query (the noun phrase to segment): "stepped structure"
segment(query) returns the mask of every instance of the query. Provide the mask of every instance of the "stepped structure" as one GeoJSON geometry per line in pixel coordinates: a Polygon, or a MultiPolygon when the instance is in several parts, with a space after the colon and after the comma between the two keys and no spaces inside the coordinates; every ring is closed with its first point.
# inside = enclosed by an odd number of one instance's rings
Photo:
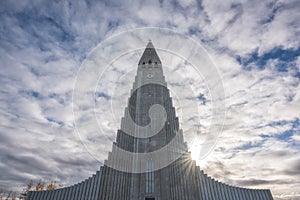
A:
{"type": "Polygon", "coordinates": [[[184,141],[175,112],[163,73],[162,63],[152,43],[149,42],[138,64],[138,68],[130,98],[121,122],[121,127],[117,134],[116,142],[114,142],[112,150],[104,164],[93,176],[79,183],[72,186],[50,191],[33,191],[28,193],[27,200],[273,200],[270,190],[266,190],[248,189],[229,185],[218,181],[205,174],[195,163],[191,158],[187,146],[184,141]]]}

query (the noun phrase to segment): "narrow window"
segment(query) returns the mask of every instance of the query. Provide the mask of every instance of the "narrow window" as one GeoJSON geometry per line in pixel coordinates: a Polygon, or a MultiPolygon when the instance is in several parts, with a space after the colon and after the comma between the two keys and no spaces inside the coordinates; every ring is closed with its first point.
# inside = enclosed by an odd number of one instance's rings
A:
{"type": "Polygon", "coordinates": [[[148,160],[146,164],[146,192],[147,194],[154,193],[154,166],[152,158],[151,160],[148,160]]]}

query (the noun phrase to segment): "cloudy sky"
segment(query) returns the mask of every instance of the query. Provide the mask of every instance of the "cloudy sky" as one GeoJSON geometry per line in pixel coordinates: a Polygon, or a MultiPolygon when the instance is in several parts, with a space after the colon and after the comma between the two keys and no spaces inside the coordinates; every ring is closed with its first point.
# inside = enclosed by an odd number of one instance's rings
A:
{"type": "MultiPolygon", "coordinates": [[[[105,156],[107,152],[96,152],[104,148],[101,141],[113,141],[120,123],[133,81],[141,49],[151,38],[155,46],[161,47],[159,53],[165,66],[165,73],[184,130],[188,129],[185,110],[193,110],[188,101],[195,103],[200,111],[200,132],[204,134],[209,123],[212,100],[209,90],[204,83],[210,77],[204,77],[202,81],[192,74],[192,68],[181,58],[174,56],[170,60],[170,52],[162,50],[164,46],[158,36],[139,38],[137,44],[125,39],[117,42],[131,45],[136,44],[137,51],[131,52],[113,61],[105,76],[97,83],[97,115],[108,134],[104,137],[91,138],[102,145],[88,147],[76,133],[72,105],[73,88],[82,62],[92,54],[92,50],[112,36],[137,28],[154,27],[166,28],[190,38],[205,49],[218,70],[222,83],[226,113],[223,129],[212,152],[204,158],[194,157],[202,168],[211,176],[229,184],[253,188],[270,188],[276,199],[300,199],[300,78],[300,1],[204,1],[183,0],[171,1],[105,1],[11,1],[0,2],[0,74],[1,78],[0,99],[0,188],[20,191],[30,179],[37,181],[41,179],[47,182],[54,180],[63,185],[70,185],[85,179],[95,172],[100,166],[97,156],[105,156]],[[101,114],[105,102],[112,102],[116,118],[101,114]],[[108,94],[118,87],[118,93],[108,94]],[[187,85],[192,85],[192,89],[183,89],[187,85]],[[181,98],[179,91],[187,91],[181,98]],[[183,75],[176,79],[176,74],[183,75]]],[[[200,148],[190,146],[194,156],[200,148]]],[[[105,53],[118,51],[112,47],[105,53]]],[[[191,140],[188,131],[185,140],[191,140]]]]}

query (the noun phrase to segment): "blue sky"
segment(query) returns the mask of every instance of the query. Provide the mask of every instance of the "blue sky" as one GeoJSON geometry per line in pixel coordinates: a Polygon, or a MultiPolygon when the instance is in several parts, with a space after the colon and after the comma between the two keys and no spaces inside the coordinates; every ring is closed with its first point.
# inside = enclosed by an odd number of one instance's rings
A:
{"type": "MultiPolygon", "coordinates": [[[[36,181],[42,179],[48,182],[54,180],[65,185],[73,184],[84,179],[94,173],[99,167],[99,162],[93,158],[83,145],[74,130],[75,126],[72,111],[72,95],[74,82],[81,63],[98,44],[113,35],[136,28],[151,27],[167,28],[192,38],[205,48],[218,68],[224,87],[227,114],[222,133],[213,151],[204,159],[198,160],[198,164],[211,176],[230,184],[254,188],[270,188],[277,199],[285,199],[300,198],[300,152],[300,85],[300,39],[300,5],[298,1],[205,1],[188,0],[166,1],[92,1],[1,1],[0,6],[0,84],[0,112],[0,188],[19,190],[31,179],[36,181]]],[[[199,84],[193,103],[199,103],[201,131],[205,131],[209,123],[211,102],[208,91],[199,84]]],[[[120,62],[136,63],[140,54],[134,54],[115,62],[115,69],[102,81],[116,81],[116,74],[128,73],[134,76],[134,65],[131,71],[117,67],[120,62]]],[[[106,128],[113,139],[120,123],[119,119],[101,118],[106,122],[106,128]]],[[[178,82],[166,71],[166,78],[175,91],[184,90],[185,81],[178,82]]],[[[127,99],[133,80],[127,76],[119,99],[127,99]]],[[[112,98],[104,91],[100,91],[98,96],[100,101],[108,101],[112,98]]],[[[193,110],[184,102],[175,104],[182,105],[176,110],[193,110]]],[[[116,110],[117,116],[124,115],[124,102],[116,110]]],[[[174,61],[170,61],[161,51],[162,62],[171,65],[174,61]]],[[[192,82],[196,80],[188,72],[184,80],[192,82]]],[[[189,94],[184,94],[187,99],[191,99],[189,94]]],[[[161,45],[153,40],[155,46],[161,45]]],[[[104,86],[110,88],[109,83],[104,86]]],[[[142,42],[147,43],[149,38],[142,42]]],[[[183,118],[182,125],[186,122],[183,118]]]]}

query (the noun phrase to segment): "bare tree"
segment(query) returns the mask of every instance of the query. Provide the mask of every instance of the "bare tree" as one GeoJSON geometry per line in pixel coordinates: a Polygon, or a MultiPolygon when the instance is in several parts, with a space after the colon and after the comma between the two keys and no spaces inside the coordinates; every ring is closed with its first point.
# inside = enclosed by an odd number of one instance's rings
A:
{"type": "Polygon", "coordinates": [[[40,180],[37,184],[36,187],[36,191],[39,191],[44,190],[44,182],[42,182],[41,178],[40,180]]]}
{"type": "Polygon", "coordinates": [[[33,180],[30,180],[29,183],[28,183],[26,188],[23,188],[23,189],[22,193],[21,193],[19,198],[22,199],[26,199],[27,195],[28,192],[32,190],[33,190],[33,180]]]}
{"type": "Polygon", "coordinates": [[[51,183],[47,186],[47,190],[52,190],[56,189],[56,181],[51,181],[51,183]]]}

